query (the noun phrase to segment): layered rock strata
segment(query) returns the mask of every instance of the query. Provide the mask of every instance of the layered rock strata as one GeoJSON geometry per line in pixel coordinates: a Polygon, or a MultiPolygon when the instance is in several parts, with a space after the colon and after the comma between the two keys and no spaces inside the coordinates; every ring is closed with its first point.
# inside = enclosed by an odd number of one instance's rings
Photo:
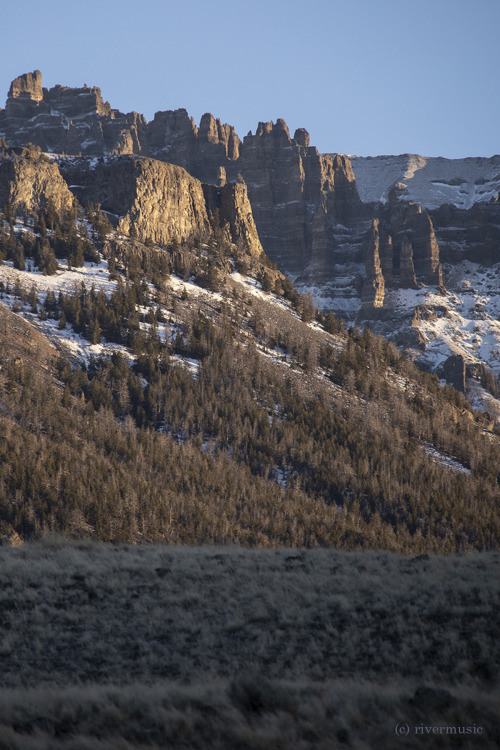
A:
{"type": "Polygon", "coordinates": [[[443,263],[455,263],[465,260],[489,266],[500,262],[500,201],[495,201],[477,203],[467,210],[451,205],[444,205],[429,212],[435,231],[440,250],[441,259],[443,263]]]}

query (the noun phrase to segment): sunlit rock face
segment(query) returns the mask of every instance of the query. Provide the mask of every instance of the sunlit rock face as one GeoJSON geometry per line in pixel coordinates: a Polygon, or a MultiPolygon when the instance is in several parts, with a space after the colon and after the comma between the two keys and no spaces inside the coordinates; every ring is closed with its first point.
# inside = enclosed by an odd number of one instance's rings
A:
{"type": "Polygon", "coordinates": [[[92,160],[85,159],[65,160],[61,161],[61,169],[68,182],[78,184],[78,189],[74,188],[81,202],[91,201],[100,204],[102,208],[114,217],[114,222],[119,230],[127,234],[134,230],[139,239],[164,244],[177,240],[187,239],[197,233],[209,232],[209,223],[205,200],[201,183],[179,167],[143,157],[124,156],[120,157],[108,157],[92,160]]]}
{"type": "Polygon", "coordinates": [[[10,86],[5,109],[0,111],[0,133],[12,147],[33,143],[51,153],[103,157],[149,157],[149,161],[128,161],[123,167],[94,165],[93,191],[113,204],[113,191],[137,190],[151,178],[151,200],[145,187],[138,209],[130,202],[127,221],[148,237],[170,238],[173,215],[166,221],[166,207],[152,205],[159,196],[168,193],[167,206],[176,202],[173,173],[152,166],[155,161],[181,166],[197,182],[197,188],[185,176],[178,183],[187,195],[177,201],[179,233],[207,225],[209,212],[218,209],[230,226],[233,241],[243,242],[257,255],[261,247],[283,272],[288,273],[301,291],[311,290],[319,307],[332,310],[352,323],[369,324],[403,342],[416,340],[420,348],[432,349],[421,320],[414,317],[415,309],[426,305],[426,288],[437,294],[459,290],[465,273],[456,269],[467,263],[490,269],[500,262],[500,157],[451,160],[410,155],[362,157],[318,153],[304,127],[291,134],[285,121],[263,122],[241,140],[233,128],[207,112],[197,125],[184,109],[158,111],[151,122],[135,112],[124,114],[108,105],[97,86],[43,88],[40,70],[17,77],[10,86]],[[123,186],[118,182],[127,173],[123,186]]]}
{"type": "Polygon", "coordinates": [[[162,245],[169,245],[175,240],[179,241],[207,236],[211,230],[210,214],[217,210],[221,225],[228,227],[228,240],[237,244],[246,252],[257,257],[263,252],[254,222],[245,184],[230,184],[220,187],[203,184],[181,167],[145,157],[115,155],[106,157],[84,157],[60,159],[60,170],[81,204],[98,203],[111,217],[118,230],[126,234],[134,233],[142,242],[147,240],[162,245]]]}
{"type": "Polygon", "coordinates": [[[28,216],[37,216],[40,211],[45,209],[49,200],[60,215],[72,208],[74,204],[74,197],[60,173],[57,164],[51,161],[36,149],[19,147],[12,149],[0,149],[0,207],[9,205],[14,213],[28,216]]]}

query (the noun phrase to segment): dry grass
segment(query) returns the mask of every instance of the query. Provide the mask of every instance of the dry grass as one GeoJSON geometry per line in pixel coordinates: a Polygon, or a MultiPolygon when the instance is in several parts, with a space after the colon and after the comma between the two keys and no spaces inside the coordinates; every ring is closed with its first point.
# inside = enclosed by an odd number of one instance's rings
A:
{"type": "Polygon", "coordinates": [[[459,557],[404,558],[386,553],[342,553],[331,550],[277,551],[218,548],[129,547],[67,542],[58,538],[16,548],[0,547],[0,655],[2,670],[0,697],[0,749],[169,747],[196,748],[293,748],[498,747],[498,669],[500,650],[500,553],[459,557]],[[433,726],[484,726],[483,737],[422,736],[395,737],[397,723],[433,726]]]}
{"type": "Polygon", "coordinates": [[[133,683],[126,686],[90,686],[40,690],[14,690],[0,692],[0,750],[103,750],[135,748],[191,748],[195,750],[329,750],[335,748],[357,748],[365,750],[389,750],[393,748],[498,748],[500,736],[496,725],[500,706],[497,698],[472,689],[446,691],[429,688],[413,690],[406,685],[380,686],[348,681],[329,681],[325,683],[294,683],[252,678],[183,686],[176,683],[133,683]],[[482,737],[415,735],[415,727],[430,726],[480,726],[485,729],[482,737]],[[398,724],[407,724],[412,728],[408,737],[397,737],[394,730],[398,724]]]}

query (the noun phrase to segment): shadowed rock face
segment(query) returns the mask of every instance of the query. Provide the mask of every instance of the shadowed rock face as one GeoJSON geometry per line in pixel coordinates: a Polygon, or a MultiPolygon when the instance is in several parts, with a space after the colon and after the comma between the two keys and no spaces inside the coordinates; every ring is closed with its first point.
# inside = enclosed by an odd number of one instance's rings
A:
{"type": "Polygon", "coordinates": [[[377,316],[377,310],[384,306],[386,288],[411,288],[415,289],[424,284],[442,286],[443,282],[439,251],[431,219],[420,207],[411,203],[401,203],[393,195],[388,205],[378,207],[378,217],[373,220],[371,229],[367,236],[364,255],[365,259],[366,277],[363,282],[361,295],[362,307],[358,316],[360,320],[370,319],[377,316]]]}
{"type": "Polygon", "coordinates": [[[184,108],[173,111],[157,112],[153,121],[148,124],[148,153],[158,159],[178,164],[202,181],[211,184],[218,184],[225,181],[221,176],[231,167],[231,163],[239,158],[240,141],[233,127],[225,124],[208,113],[202,116],[199,129],[184,108]]]}
{"type": "Polygon", "coordinates": [[[449,205],[444,205],[429,212],[434,226],[437,240],[439,245],[442,262],[455,263],[466,260],[487,265],[492,265],[500,261],[500,201],[476,203],[468,210],[449,205]]]}
{"type": "Polygon", "coordinates": [[[310,141],[307,132],[302,130],[298,133],[298,139],[291,139],[285,121],[279,120],[275,123],[260,123],[255,134],[246,136],[241,146],[239,159],[233,166],[247,183],[255,220],[264,248],[271,259],[290,273],[300,274],[307,270],[318,276],[331,263],[335,242],[335,226],[340,223],[349,222],[360,204],[349,162],[345,157],[322,157],[315,148],[305,145],[310,141]]]}

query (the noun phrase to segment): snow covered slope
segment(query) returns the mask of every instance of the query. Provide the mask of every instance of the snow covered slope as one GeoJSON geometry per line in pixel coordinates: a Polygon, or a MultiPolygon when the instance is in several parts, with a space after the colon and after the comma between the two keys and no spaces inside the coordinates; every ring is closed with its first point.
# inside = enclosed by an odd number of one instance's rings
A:
{"type": "Polygon", "coordinates": [[[428,209],[434,209],[445,204],[451,204],[463,209],[468,209],[477,202],[486,202],[497,199],[500,191],[500,155],[484,158],[447,159],[439,157],[424,157],[412,154],[403,154],[398,156],[386,156],[368,157],[350,156],[359,195],[363,202],[387,201],[389,190],[397,183],[401,183],[401,199],[409,201],[413,201],[428,209]]]}
{"type": "Polygon", "coordinates": [[[433,287],[424,287],[420,289],[399,289],[389,291],[390,303],[394,310],[410,312],[416,310],[421,311],[413,324],[424,336],[426,345],[425,358],[434,369],[451,355],[461,355],[467,363],[483,363],[493,371],[498,378],[500,373],[500,298],[497,292],[500,275],[500,264],[487,269],[472,263],[465,261],[448,270],[447,292],[443,292],[433,287]]]}

